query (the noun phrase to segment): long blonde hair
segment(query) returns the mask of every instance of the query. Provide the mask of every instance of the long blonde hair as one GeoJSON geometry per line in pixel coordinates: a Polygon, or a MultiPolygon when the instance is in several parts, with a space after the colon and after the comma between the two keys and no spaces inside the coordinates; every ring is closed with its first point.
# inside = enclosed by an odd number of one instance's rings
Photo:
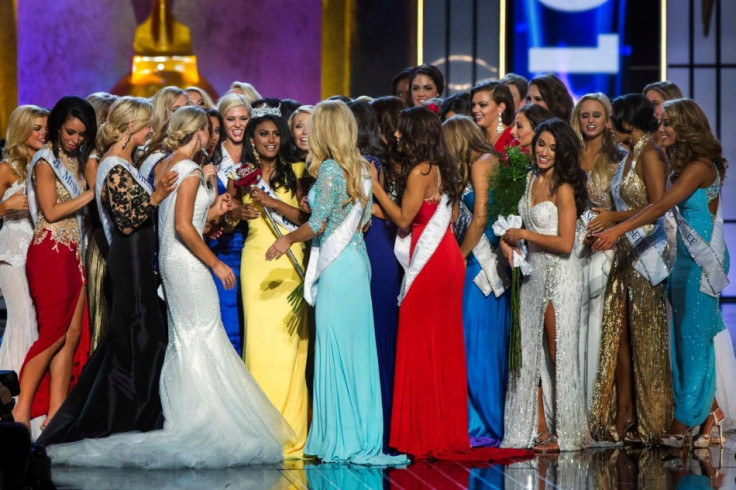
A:
{"type": "Polygon", "coordinates": [[[7,160],[20,178],[25,179],[27,166],[30,161],[29,154],[29,149],[26,142],[32,133],[35,119],[39,117],[48,118],[49,114],[48,110],[35,105],[20,105],[11,114],[8,121],[5,146],[2,153],[3,158],[7,160]]]}
{"type": "MultiPolygon", "coordinates": [[[[598,189],[609,189],[615,168],[614,165],[617,161],[617,157],[620,152],[609,131],[604,127],[602,134],[601,151],[596,155],[592,171],[590,173],[590,178],[594,186],[598,189]]],[[[581,150],[585,150],[585,139],[580,124],[580,112],[583,103],[590,100],[598,102],[603,107],[604,113],[604,123],[608,122],[612,114],[612,106],[608,97],[604,94],[600,92],[586,94],[579,99],[572,112],[570,119],[570,124],[574,132],[577,136],[581,144],[581,150]]]]}
{"type": "Polygon", "coordinates": [[[470,181],[470,169],[473,162],[472,157],[473,150],[479,154],[489,153],[495,155],[496,151],[487,141],[481,129],[472,119],[467,116],[461,115],[455,115],[445,121],[442,125],[442,133],[444,137],[448,153],[456,160],[462,184],[465,185],[470,181]]]}
{"type": "Polygon", "coordinates": [[[670,123],[676,134],[675,142],[667,148],[670,166],[673,178],[677,178],[684,168],[690,163],[699,159],[713,162],[718,168],[720,175],[724,178],[727,165],[727,160],[723,157],[722,146],[720,142],[712,133],[707,117],[698,104],[687,98],[682,98],[665,101],[663,109],[667,114],[670,123]]]}
{"type": "Polygon", "coordinates": [[[172,104],[179,96],[184,96],[188,104],[188,99],[185,91],[175,86],[168,86],[159,90],[152,98],[153,108],[151,123],[154,132],[145,152],[138,161],[142,162],[150,155],[157,151],[160,151],[163,147],[163,141],[166,136],[168,123],[171,116],[169,112],[172,104]]]}
{"type": "Polygon", "coordinates": [[[211,97],[206,91],[199,87],[191,86],[184,89],[184,90],[187,95],[187,99],[189,100],[189,93],[194,92],[198,93],[203,100],[205,109],[214,109],[215,105],[211,97]]]}
{"type": "Polygon", "coordinates": [[[108,116],[108,121],[103,123],[98,130],[97,139],[97,151],[99,155],[103,155],[111,146],[122,138],[130,123],[132,123],[129,133],[131,134],[150,124],[151,116],[153,109],[152,103],[145,99],[137,97],[125,96],[117,99],[111,106],[108,116]]]}
{"type": "Polygon", "coordinates": [[[95,112],[98,129],[102,124],[106,122],[112,105],[118,97],[115,95],[104,92],[94,92],[86,97],[87,102],[91,104],[95,112]]]}
{"type": "Polygon", "coordinates": [[[201,129],[207,126],[209,120],[205,111],[199,107],[195,106],[187,106],[179,109],[172,116],[169,122],[167,131],[163,143],[163,147],[169,151],[174,151],[180,147],[189,143],[196,132],[201,129]]]}
{"type": "Polygon", "coordinates": [[[362,189],[362,177],[368,170],[368,163],[361,155],[357,147],[357,124],[351,110],[344,102],[327,100],[320,103],[316,106],[309,120],[308,129],[309,134],[308,143],[310,152],[306,162],[312,176],[317,176],[319,167],[323,161],[330,159],[335,160],[340,167],[345,172],[347,192],[352,202],[358,200],[365,205],[368,201],[368,196],[364,195],[362,189]]]}

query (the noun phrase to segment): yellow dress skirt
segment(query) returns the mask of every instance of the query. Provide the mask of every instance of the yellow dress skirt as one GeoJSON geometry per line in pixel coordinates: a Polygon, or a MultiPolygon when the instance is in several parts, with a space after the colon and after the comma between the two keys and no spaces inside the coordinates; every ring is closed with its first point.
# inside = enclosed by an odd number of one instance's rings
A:
{"type": "MultiPolygon", "coordinates": [[[[263,210],[259,209],[261,216],[257,219],[249,221],[249,230],[242,253],[241,276],[245,323],[244,328],[245,339],[244,358],[246,366],[264,392],[290,425],[297,437],[294,443],[284,448],[284,456],[288,459],[302,458],[307,436],[308,414],[308,393],[306,381],[306,368],[308,348],[308,333],[306,307],[297,317],[288,301],[288,295],[300,284],[300,279],[292,263],[286,254],[274,261],[265,261],[266,252],[276,239],[276,235],[263,210]]],[[[297,197],[286,188],[280,188],[275,192],[287,204],[298,207],[297,197]]],[[[304,249],[302,244],[294,244],[291,249],[297,260],[303,265],[304,249]]],[[[304,171],[304,163],[293,164],[294,172],[299,179],[304,171]]],[[[250,195],[243,197],[243,203],[251,204],[250,195]]],[[[280,227],[281,233],[285,234],[289,231],[280,227]]]]}

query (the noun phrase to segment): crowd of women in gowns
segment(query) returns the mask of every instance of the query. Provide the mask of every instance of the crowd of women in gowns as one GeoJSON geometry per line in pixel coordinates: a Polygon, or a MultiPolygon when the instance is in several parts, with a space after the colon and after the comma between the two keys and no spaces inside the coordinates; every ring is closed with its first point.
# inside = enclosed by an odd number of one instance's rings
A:
{"type": "Polygon", "coordinates": [[[511,460],[540,452],[573,451],[599,444],[723,446],[722,431],[735,423],[733,348],[719,310],[719,295],[729,282],[720,191],[727,162],[701,108],[667,81],[612,100],[602,93],[586,94],[576,102],[554,74],[527,80],[513,74],[441,100],[445,82],[435,66],[422,65],[398,74],[390,95],[373,99],[336,96],[312,106],[260,96],[250,84],[237,82],[216,104],[202,89],[165,87],[151,99],[95,93],[87,99],[64,97],[50,110],[20,105],[10,117],[0,172],[0,283],[9,313],[0,353],[0,367],[19,372],[21,389],[13,414],[49,452],[54,462],[91,466],[210,467],[315,458],[320,462],[399,466],[418,459],[511,460]],[[520,161],[524,175],[509,216],[492,216],[502,195],[496,176],[520,161]],[[519,290],[509,283],[513,274],[521,274],[519,290]]]}

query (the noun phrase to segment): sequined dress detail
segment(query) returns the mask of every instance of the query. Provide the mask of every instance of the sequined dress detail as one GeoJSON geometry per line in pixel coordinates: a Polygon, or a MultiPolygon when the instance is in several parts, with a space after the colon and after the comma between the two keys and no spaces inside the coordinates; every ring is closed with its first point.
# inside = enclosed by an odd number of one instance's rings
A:
{"type": "MultiPolygon", "coordinates": [[[[530,448],[534,445],[537,432],[537,388],[541,379],[544,399],[545,417],[550,434],[556,435],[561,451],[580,450],[587,436],[583,382],[578,375],[579,324],[582,282],[582,269],[578,258],[573,254],[566,255],[549,252],[529,242],[527,260],[532,268],[531,275],[523,279],[520,299],[521,309],[520,313],[522,364],[519,373],[510,373],[505,408],[505,436],[502,447],[530,448]],[[549,303],[555,309],[556,365],[550,361],[544,329],[544,316],[549,303]]],[[[519,211],[526,229],[545,235],[556,235],[558,231],[558,209],[552,201],[544,201],[531,206],[532,186],[536,177],[529,172],[526,190],[519,204],[519,211]]]]}
{"type": "MultiPolygon", "coordinates": [[[[618,239],[605,295],[598,370],[594,390],[593,400],[589,415],[589,426],[594,439],[604,441],[619,441],[615,424],[617,405],[617,385],[615,377],[616,365],[622,329],[627,327],[631,348],[634,415],[632,422],[636,422],[635,432],[646,443],[653,443],[658,436],[667,430],[672,419],[672,387],[668,354],[669,348],[667,318],[665,308],[665,283],[654,286],[633,268],[637,258],[626,235],[618,239]]],[[[620,196],[630,209],[642,208],[648,204],[646,185],[636,172],[637,159],[632,157],[631,167],[622,174],[620,185],[620,196]]],[[[651,224],[643,227],[646,233],[650,232],[655,225],[651,224]]],[[[626,165],[626,158],[619,164],[626,165]]]]}

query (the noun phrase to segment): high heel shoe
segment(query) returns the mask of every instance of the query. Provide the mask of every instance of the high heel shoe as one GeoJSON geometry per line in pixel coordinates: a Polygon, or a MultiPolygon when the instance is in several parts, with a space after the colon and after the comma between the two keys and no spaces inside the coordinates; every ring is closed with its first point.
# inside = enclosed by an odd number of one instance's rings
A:
{"type": "Polygon", "coordinates": [[[682,448],[690,445],[691,441],[690,437],[691,433],[691,428],[688,427],[684,433],[680,434],[663,434],[658,437],[660,445],[661,445],[673,448],[682,448]]]}
{"type": "Polygon", "coordinates": [[[724,447],[725,443],[725,439],[723,436],[723,421],[725,416],[721,410],[718,408],[710,413],[714,421],[714,425],[709,434],[698,434],[693,440],[693,447],[698,448],[707,448],[713,445],[724,447]],[[713,437],[712,434],[717,427],[718,431],[718,437],[713,437]],[[717,417],[720,411],[720,419],[717,417]]]}

